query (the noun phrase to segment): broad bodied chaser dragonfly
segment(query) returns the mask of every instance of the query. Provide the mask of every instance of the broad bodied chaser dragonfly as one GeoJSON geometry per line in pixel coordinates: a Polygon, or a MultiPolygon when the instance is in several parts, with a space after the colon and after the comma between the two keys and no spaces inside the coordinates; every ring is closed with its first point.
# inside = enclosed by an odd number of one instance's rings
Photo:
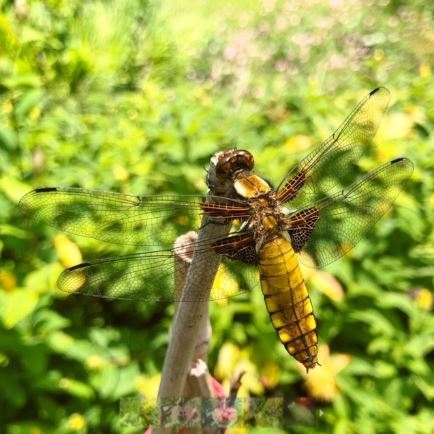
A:
{"type": "MultiPolygon", "coordinates": [[[[278,187],[274,188],[253,172],[254,164],[253,156],[246,150],[234,149],[218,153],[212,158],[207,180],[211,193],[207,196],[137,196],[72,188],[50,187],[35,189],[22,198],[20,206],[31,218],[70,233],[113,243],[143,246],[144,252],[83,263],[64,270],[58,281],[59,288],[69,293],[79,293],[99,297],[152,301],[173,301],[174,256],[178,253],[172,243],[185,227],[178,222],[197,223],[199,216],[207,215],[211,224],[233,224],[228,236],[197,241],[193,249],[200,252],[214,252],[234,272],[250,267],[259,270],[259,277],[268,313],[280,339],[287,351],[309,370],[318,364],[316,322],[310,298],[298,263],[305,251],[320,266],[326,265],[348,252],[390,208],[412,174],[413,164],[406,158],[397,158],[354,180],[360,158],[370,152],[370,144],[378,128],[390,98],[389,91],[384,88],[377,88],[364,98],[336,131],[288,172],[278,187]]],[[[210,298],[228,297],[228,290],[216,287],[210,298]]]]}

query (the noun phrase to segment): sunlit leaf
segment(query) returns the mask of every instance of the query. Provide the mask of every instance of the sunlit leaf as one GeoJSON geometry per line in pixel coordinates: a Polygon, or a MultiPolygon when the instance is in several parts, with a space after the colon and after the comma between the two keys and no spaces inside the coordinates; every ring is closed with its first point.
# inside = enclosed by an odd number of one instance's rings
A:
{"type": "Polygon", "coordinates": [[[315,271],[312,275],[310,279],[312,284],[332,300],[338,302],[342,301],[344,297],[344,293],[343,288],[339,281],[332,275],[328,273],[321,271],[315,271]]]}
{"type": "Polygon", "coordinates": [[[62,234],[57,234],[54,239],[54,244],[60,261],[62,265],[66,268],[79,264],[83,261],[80,249],[79,249],[78,245],[71,241],[66,235],[62,234]]]}
{"type": "Polygon", "coordinates": [[[82,399],[89,399],[94,396],[94,392],[92,388],[86,384],[80,381],[70,378],[62,377],[58,384],[59,388],[72,395],[82,399]]]}
{"type": "Polygon", "coordinates": [[[215,373],[218,378],[228,378],[233,372],[235,368],[237,362],[240,357],[241,352],[239,348],[235,345],[229,342],[225,342],[222,346],[219,351],[218,359],[215,368],[215,373]]]}
{"type": "Polygon", "coordinates": [[[33,312],[38,302],[38,294],[34,291],[18,288],[13,291],[8,292],[0,291],[0,317],[5,327],[9,329],[13,327],[28,315],[33,312]]]}
{"type": "Polygon", "coordinates": [[[3,174],[0,178],[0,191],[4,193],[11,201],[17,203],[22,196],[24,194],[29,191],[29,186],[14,177],[7,174],[3,174]]]}
{"type": "Polygon", "coordinates": [[[125,181],[128,179],[129,175],[128,171],[125,168],[125,167],[119,164],[116,164],[112,169],[113,175],[115,178],[116,179],[120,181],[125,181]]]}
{"type": "Polygon", "coordinates": [[[58,263],[51,263],[53,264],[44,265],[32,271],[26,276],[25,283],[25,287],[31,289],[40,293],[56,293],[61,295],[64,294],[57,290],[57,286],[56,282],[59,275],[63,270],[62,266],[58,263]]]}

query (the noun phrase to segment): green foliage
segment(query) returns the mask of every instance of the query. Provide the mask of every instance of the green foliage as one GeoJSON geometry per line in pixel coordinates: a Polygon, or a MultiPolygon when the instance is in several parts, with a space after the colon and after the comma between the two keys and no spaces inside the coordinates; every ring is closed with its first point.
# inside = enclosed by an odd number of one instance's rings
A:
{"type": "MultiPolygon", "coordinates": [[[[252,375],[246,386],[252,394],[296,399],[305,394],[317,398],[313,425],[318,432],[390,433],[432,433],[434,389],[434,320],[432,314],[433,266],[434,153],[433,22],[425,2],[417,1],[406,7],[402,2],[272,2],[188,2],[106,1],[0,2],[0,389],[0,431],[9,434],[37,432],[76,433],[144,432],[144,427],[120,427],[119,404],[123,398],[151,392],[149,381],[161,370],[173,307],[67,296],[56,291],[56,280],[62,269],[60,249],[52,244],[54,232],[45,227],[28,226],[15,208],[20,197],[33,188],[44,185],[76,186],[137,194],[204,193],[204,170],[213,152],[235,146],[251,150],[256,157],[258,170],[276,185],[307,147],[327,137],[362,96],[378,85],[388,86],[394,98],[377,137],[378,150],[360,161],[363,172],[399,155],[407,155],[415,165],[413,177],[397,201],[395,210],[381,220],[348,256],[330,265],[324,275],[305,271],[319,324],[319,342],[330,347],[330,356],[318,356],[329,375],[326,379],[311,372],[305,382],[293,359],[284,352],[272,328],[258,287],[249,297],[240,297],[212,307],[213,343],[210,366],[221,361],[220,349],[231,342],[250,363],[252,375]],[[330,384],[338,389],[327,399],[324,394],[330,384]]],[[[120,248],[77,238],[87,258],[121,253],[120,248]]]]}

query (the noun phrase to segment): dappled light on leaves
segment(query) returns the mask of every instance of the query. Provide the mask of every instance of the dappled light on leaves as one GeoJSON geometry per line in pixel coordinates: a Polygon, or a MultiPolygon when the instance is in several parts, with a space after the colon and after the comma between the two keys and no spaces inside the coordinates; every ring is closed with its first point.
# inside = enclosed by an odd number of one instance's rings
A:
{"type": "MultiPolygon", "coordinates": [[[[69,295],[56,289],[56,281],[63,268],[81,261],[75,242],[82,246],[84,260],[132,253],[134,248],[122,246],[121,222],[107,228],[116,245],[90,244],[75,237],[52,246],[53,229],[41,224],[32,225],[15,209],[24,193],[38,187],[60,185],[144,195],[204,194],[206,190],[204,168],[214,152],[235,147],[254,151],[259,172],[276,187],[283,173],[324,138],[368,89],[384,84],[391,90],[392,103],[375,140],[376,148],[350,168],[351,179],[394,157],[406,155],[414,162],[415,172],[399,197],[396,209],[365,235],[358,249],[351,252],[351,243],[336,243],[336,250],[349,256],[322,272],[333,274],[346,290],[341,303],[338,287],[324,275],[316,282],[315,267],[302,267],[318,321],[319,343],[352,356],[351,366],[342,375],[341,396],[331,367],[322,378],[320,365],[309,371],[312,389],[302,389],[297,363],[277,344],[258,286],[247,296],[212,303],[213,334],[209,369],[227,342],[233,342],[240,358],[241,347],[253,348],[250,359],[255,365],[264,396],[297,396],[309,390],[318,395],[312,428],[304,418],[300,431],[325,432],[394,432],[427,434],[434,430],[431,407],[433,398],[432,305],[434,243],[433,108],[433,17],[428,2],[295,1],[231,2],[195,2],[193,8],[183,2],[121,2],[54,2],[4,1],[1,9],[0,144],[0,386],[7,396],[0,411],[0,424],[5,432],[59,433],[83,428],[82,432],[112,434],[121,432],[118,402],[143,390],[156,396],[157,387],[146,384],[161,366],[174,306],[149,300],[115,301],[69,295]],[[116,346],[123,358],[111,366],[119,386],[107,391],[106,365],[89,336],[100,332],[105,347],[116,346]],[[330,404],[314,386],[328,382],[332,384],[323,395],[339,397],[330,404]],[[71,379],[85,386],[72,388],[71,379]]],[[[177,234],[199,228],[199,219],[174,220],[168,213],[149,228],[138,223],[128,245],[142,240],[147,228],[154,234],[152,245],[170,249],[177,234]]],[[[102,234],[83,206],[63,221],[78,217],[90,236],[102,234]]],[[[160,273],[152,293],[173,301],[173,288],[168,284],[170,273],[160,273]]],[[[125,289],[138,288],[146,299],[145,279],[127,281],[125,289]]],[[[125,281],[121,269],[114,269],[102,283],[125,281]]],[[[87,275],[76,272],[72,293],[85,285],[87,275]]],[[[326,194],[332,176],[320,177],[317,184],[326,194]]],[[[318,360],[326,369],[337,353],[324,358],[320,349],[318,360]]],[[[219,368],[228,379],[237,364],[227,357],[231,369],[219,368]]],[[[236,279],[242,291],[253,278],[236,279]]],[[[387,209],[379,199],[374,209],[387,209]]],[[[135,425],[125,431],[144,432],[135,425]]],[[[159,258],[166,265],[172,258],[159,258]]]]}

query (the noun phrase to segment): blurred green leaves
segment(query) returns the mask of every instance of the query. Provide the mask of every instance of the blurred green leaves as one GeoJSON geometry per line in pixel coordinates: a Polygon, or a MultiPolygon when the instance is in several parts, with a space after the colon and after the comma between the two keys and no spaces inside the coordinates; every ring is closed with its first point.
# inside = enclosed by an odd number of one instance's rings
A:
{"type": "MultiPolygon", "coordinates": [[[[205,193],[204,170],[214,152],[236,146],[254,152],[259,172],[276,185],[310,147],[327,137],[368,90],[383,84],[392,91],[392,104],[376,138],[376,152],[360,161],[361,172],[404,154],[415,163],[414,175],[392,210],[346,257],[322,271],[304,269],[319,325],[320,364],[306,379],[281,346],[270,324],[258,286],[248,298],[243,296],[212,306],[213,344],[209,366],[217,364],[226,382],[231,368],[245,365],[250,370],[246,390],[270,396],[284,395],[288,400],[310,395],[323,416],[318,419],[318,431],[370,433],[428,433],[432,431],[434,327],[433,315],[434,113],[432,16],[425,2],[310,2],[291,1],[191,2],[128,0],[106,2],[90,1],[0,2],[0,389],[0,431],[9,434],[36,432],[77,433],[143,432],[145,427],[122,431],[119,425],[118,400],[129,396],[154,394],[166,347],[173,307],[107,301],[59,294],[55,283],[63,267],[63,252],[55,242],[60,234],[24,221],[14,206],[27,191],[42,185],[77,186],[136,194],[205,193]]],[[[76,238],[67,245],[80,248],[85,259],[120,253],[121,248],[76,238]]]]}

